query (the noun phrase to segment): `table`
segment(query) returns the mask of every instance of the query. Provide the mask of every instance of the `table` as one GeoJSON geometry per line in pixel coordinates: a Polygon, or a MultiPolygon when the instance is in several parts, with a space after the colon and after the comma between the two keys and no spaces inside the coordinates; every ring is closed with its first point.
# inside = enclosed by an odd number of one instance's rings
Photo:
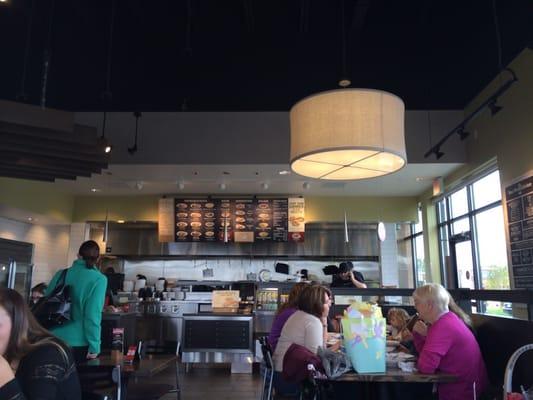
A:
{"type": "Polygon", "coordinates": [[[364,373],[360,374],[355,372],[349,372],[331,381],[346,382],[381,382],[414,383],[448,383],[455,382],[458,377],[452,374],[437,373],[433,374],[425,374],[417,372],[405,372],[399,369],[393,368],[388,368],[386,372],[378,373],[364,373]]]}
{"type": "MultiPolygon", "coordinates": [[[[405,372],[399,369],[389,367],[386,372],[380,373],[364,373],[348,372],[335,379],[326,381],[333,384],[351,385],[349,384],[360,385],[359,388],[353,387],[354,392],[358,390],[363,392],[361,394],[365,399],[388,398],[390,394],[395,398],[418,398],[408,391],[404,392],[406,388],[401,384],[418,384],[449,383],[454,382],[459,378],[455,375],[442,373],[426,374],[415,372],[405,372]],[[393,385],[382,386],[382,383],[388,383],[393,385]]],[[[410,390],[421,390],[425,392],[426,388],[416,386],[415,388],[411,387],[410,390]]],[[[323,391],[324,398],[327,398],[327,392],[323,391]]]]}
{"type": "Polygon", "coordinates": [[[121,365],[121,372],[125,375],[132,375],[136,377],[151,377],[164,370],[174,363],[178,361],[178,356],[173,354],[168,354],[160,355],[147,355],[144,359],[128,363],[123,361],[118,361],[109,355],[102,355],[95,359],[86,361],[77,367],[82,370],[86,367],[90,367],[107,366],[105,367],[121,365]]]}
{"type": "MultiPolygon", "coordinates": [[[[145,356],[143,359],[129,363],[125,362],[109,355],[103,355],[93,360],[89,360],[77,366],[82,381],[85,374],[91,380],[91,374],[98,372],[100,368],[103,370],[108,370],[113,369],[112,375],[115,388],[118,390],[117,395],[119,399],[127,397],[126,395],[130,378],[150,378],[174,364],[176,369],[176,380],[175,389],[170,390],[176,393],[177,399],[180,400],[181,393],[178,374],[178,356],[173,354],[154,354],[145,356]],[[120,374],[116,373],[116,366],[120,366],[120,374]]],[[[132,393],[138,390],[132,389],[132,393]]]]}

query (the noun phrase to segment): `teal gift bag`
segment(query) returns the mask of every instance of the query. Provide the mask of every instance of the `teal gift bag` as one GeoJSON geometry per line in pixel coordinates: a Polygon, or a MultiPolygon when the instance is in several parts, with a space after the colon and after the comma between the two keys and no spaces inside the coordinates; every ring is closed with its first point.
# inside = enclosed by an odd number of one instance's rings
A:
{"type": "Polygon", "coordinates": [[[355,370],[359,373],[377,373],[386,371],[386,322],[385,318],[370,317],[372,318],[346,318],[342,319],[342,324],[344,336],[344,344],[346,353],[350,359],[355,370]]]}

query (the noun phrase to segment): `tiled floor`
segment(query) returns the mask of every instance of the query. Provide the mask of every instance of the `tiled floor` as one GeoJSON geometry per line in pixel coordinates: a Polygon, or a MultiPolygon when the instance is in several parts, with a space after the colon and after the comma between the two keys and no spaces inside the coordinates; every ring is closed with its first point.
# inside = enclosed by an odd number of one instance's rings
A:
{"type": "MultiPolygon", "coordinates": [[[[231,374],[229,365],[225,368],[216,367],[212,368],[204,368],[194,367],[186,374],[182,366],[180,373],[180,381],[182,392],[182,400],[229,400],[260,399],[261,385],[262,379],[258,371],[251,374],[231,374]]],[[[165,371],[155,376],[151,381],[153,383],[163,383],[174,384],[174,369],[170,368],[165,371]]],[[[161,399],[164,400],[176,400],[176,394],[168,394],[161,399]]]]}

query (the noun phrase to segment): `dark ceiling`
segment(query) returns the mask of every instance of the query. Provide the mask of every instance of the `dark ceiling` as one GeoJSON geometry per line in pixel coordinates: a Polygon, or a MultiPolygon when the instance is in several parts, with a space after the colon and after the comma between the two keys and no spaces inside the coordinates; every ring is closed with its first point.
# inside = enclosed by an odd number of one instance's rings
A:
{"type": "MultiPolygon", "coordinates": [[[[408,109],[462,109],[499,71],[497,38],[493,14],[493,0],[338,0],[121,0],[116,3],[110,82],[111,100],[106,106],[101,94],[105,92],[112,0],[10,0],[0,6],[0,43],[1,51],[0,98],[14,100],[22,96],[35,105],[41,101],[43,78],[46,74],[46,106],[77,111],[99,110],[188,111],[286,111],[301,98],[316,92],[335,88],[343,72],[343,25],[346,33],[346,69],[353,87],[369,87],[390,91],[403,98],[408,109]],[[23,77],[26,44],[32,1],[34,5],[24,84],[23,77]],[[48,74],[43,73],[44,55],[48,42],[50,51],[48,74]]],[[[495,4],[501,37],[502,65],[506,64],[525,47],[533,43],[533,0],[496,0],[495,4]]]]}

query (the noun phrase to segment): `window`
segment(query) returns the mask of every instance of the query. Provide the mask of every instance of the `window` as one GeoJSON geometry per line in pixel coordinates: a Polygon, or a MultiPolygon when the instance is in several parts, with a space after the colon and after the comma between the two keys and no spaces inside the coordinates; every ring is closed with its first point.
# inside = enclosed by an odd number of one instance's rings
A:
{"type": "MultiPolygon", "coordinates": [[[[450,279],[456,279],[458,287],[477,289],[510,289],[509,280],[503,211],[501,197],[501,190],[499,174],[499,170],[494,170],[484,176],[444,197],[437,203],[437,214],[441,262],[441,266],[452,266],[451,271],[443,271],[444,280],[446,284],[451,285],[450,279]]],[[[505,308],[501,305],[484,304],[489,302],[485,302],[477,307],[485,311],[496,310],[501,314],[505,308]]]]}
{"type": "Polygon", "coordinates": [[[409,285],[407,286],[402,285],[401,287],[421,286],[427,283],[426,277],[425,260],[424,240],[423,235],[423,223],[421,207],[419,204],[418,209],[418,221],[414,223],[402,225],[399,229],[402,232],[397,236],[401,238],[398,242],[398,248],[399,258],[404,266],[409,268],[409,285]]]}

